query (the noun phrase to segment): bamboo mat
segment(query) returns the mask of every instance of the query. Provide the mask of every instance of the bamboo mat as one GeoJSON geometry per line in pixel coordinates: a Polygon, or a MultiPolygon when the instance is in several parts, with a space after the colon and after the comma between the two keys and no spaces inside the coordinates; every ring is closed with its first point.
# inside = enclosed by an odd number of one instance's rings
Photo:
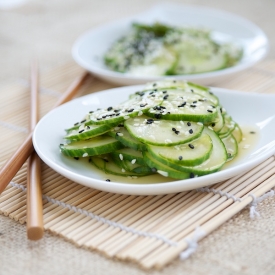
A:
{"type": "MultiPolygon", "coordinates": [[[[199,240],[206,236],[245,207],[250,206],[251,216],[258,214],[256,208],[257,202],[275,194],[272,190],[275,185],[275,162],[273,156],[260,165],[247,173],[209,187],[175,194],[152,196],[133,196],[109,193],[93,189],[80,185],[61,176],[44,164],[42,166],[42,178],[44,221],[45,230],[64,238],[78,246],[98,251],[111,258],[134,261],[145,268],[161,268],[179,256],[183,259],[187,258],[196,250],[199,240]]],[[[13,85],[2,88],[0,92],[0,100],[1,104],[0,113],[0,167],[22,142],[28,131],[29,103],[29,83],[25,80],[19,80],[13,85]]],[[[226,81],[214,82],[213,86],[235,89],[249,92],[268,93],[275,93],[275,60],[263,62],[244,72],[237,75],[226,81]]],[[[76,64],[67,64],[42,75],[41,80],[40,99],[42,116],[55,104],[56,100],[82,70],[76,64]]],[[[23,224],[26,222],[26,165],[24,165],[0,197],[0,213],[23,224]]],[[[90,77],[89,81],[82,87],[79,95],[114,87],[115,86],[90,77]]]]}

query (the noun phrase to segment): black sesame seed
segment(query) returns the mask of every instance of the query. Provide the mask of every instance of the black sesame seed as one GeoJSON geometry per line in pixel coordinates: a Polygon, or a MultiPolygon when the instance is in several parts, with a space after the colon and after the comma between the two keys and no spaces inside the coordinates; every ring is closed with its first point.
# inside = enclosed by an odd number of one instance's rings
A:
{"type": "Polygon", "coordinates": [[[152,95],[154,92],[155,91],[152,91],[148,94],[152,95]]]}
{"type": "Polygon", "coordinates": [[[154,89],[153,91],[157,92],[158,90],[159,89],[154,89]]]}
{"type": "Polygon", "coordinates": [[[154,114],[155,118],[160,119],[161,118],[161,114],[155,114],[155,116],[154,114]]]}
{"type": "Polygon", "coordinates": [[[198,102],[197,101],[193,101],[194,104],[198,102]]]}
{"type": "Polygon", "coordinates": [[[84,128],[83,130],[81,130],[77,133],[81,133],[84,132],[84,128]]]}
{"type": "Polygon", "coordinates": [[[110,179],[106,179],[107,183],[108,182],[112,181],[110,179]]]}
{"type": "Polygon", "coordinates": [[[209,94],[213,95],[214,94],[210,91],[209,90],[209,94]]]}
{"type": "Polygon", "coordinates": [[[193,104],[192,104],[189,106],[195,108],[197,106],[193,104]]]}
{"type": "Polygon", "coordinates": [[[181,160],[182,160],[182,156],[179,156],[178,159],[181,160]]]}
{"type": "Polygon", "coordinates": [[[179,135],[178,134],[181,132],[176,130],[175,133],[175,134],[179,135]]]}
{"type": "Polygon", "coordinates": [[[190,144],[187,145],[192,149],[196,148],[193,146],[195,145],[190,144]]]}
{"type": "Polygon", "coordinates": [[[114,107],[109,107],[108,106],[107,111],[111,111],[113,108],[114,107]]]}
{"type": "Polygon", "coordinates": [[[194,173],[190,173],[190,178],[194,178],[195,177],[194,173]]]}
{"type": "Polygon", "coordinates": [[[183,102],[182,104],[177,107],[184,107],[186,104],[186,102],[183,102]]]}
{"type": "Polygon", "coordinates": [[[121,110],[117,109],[113,111],[116,113],[120,111],[121,110]]]}
{"type": "Polygon", "coordinates": [[[250,131],[250,134],[256,134],[256,132],[254,131],[250,131]]]}
{"type": "Polygon", "coordinates": [[[213,105],[209,105],[213,108],[215,108],[217,107],[213,105]]]}
{"type": "Polygon", "coordinates": [[[166,90],[161,92],[165,93],[164,94],[168,92],[166,90]]]}
{"type": "Polygon", "coordinates": [[[80,123],[78,122],[77,122],[73,125],[76,126],[80,123]]]}
{"type": "Polygon", "coordinates": [[[79,160],[79,157],[74,157],[75,160],[79,160]]]}
{"type": "Polygon", "coordinates": [[[168,94],[164,96],[163,99],[166,100],[167,99],[169,95],[168,94]]]}
{"type": "Polygon", "coordinates": [[[192,89],[191,88],[191,92],[194,93],[194,90],[192,89]]]}
{"type": "Polygon", "coordinates": [[[217,124],[213,123],[211,125],[212,127],[216,127],[214,126],[217,124]]]}
{"type": "Polygon", "coordinates": [[[189,131],[190,134],[193,134],[193,130],[191,128],[189,131]]]}
{"type": "Polygon", "coordinates": [[[157,172],[157,169],[153,167],[154,168],[151,168],[152,173],[153,172],[157,172]]]}
{"type": "Polygon", "coordinates": [[[86,122],[86,119],[85,119],[80,122],[82,123],[86,122]]]}
{"type": "Polygon", "coordinates": [[[175,129],[173,126],[172,131],[176,131],[176,127],[175,129]]]}
{"type": "Polygon", "coordinates": [[[87,126],[87,129],[90,129],[90,126],[87,126]]]}
{"type": "Polygon", "coordinates": [[[103,118],[97,118],[97,120],[101,120],[103,118]]]}
{"type": "Polygon", "coordinates": [[[186,123],[188,124],[186,125],[191,126],[191,123],[189,122],[186,123]]]}
{"type": "Polygon", "coordinates": [[[212,113],[214,112],[211,110],[207,110],[207,112],[212,113]]]}
{"type": "Polygon", "coordinates": [[[121,113],[116,113],[115,116],[119,116],[120,114],[121,113]]]}
{"type": "Polygon", "coordinates": [[[206,101],[203,99],[198,99],[198,101],[202,102],[206,101]]]}
{"type": "Polygon", "coordinates": [[[228,153],[227,156],[229,158],[233,157],[232,156],[231,153],[228,153]]]}
{"type": "Polygon", "coordinates": [[[162,108],[160,109],[165,109],[167,108],[163,106],[159,106],[162,108]]]}
{"type": "Polygon", "coordinates": [[[104,163],[105,162],[109,162],[108,159],[103,158],[104,163]]]}
{"type": "Polygon", "coordinates": [[[134,110],[134,108],[130,109],[129,108],[128,113],[135,111],[134,110]]]}
{"type": "Polygon", "coordinates": [[[124,127],[124,125],[123,124],[119,124],[116,126],[120,127],[124,127]]]}
{"type": "Polygon", "coordinates": [[[93,113],[95,111],[89,111],[89,113],[93,113]]]}
{"type": "Polygon", "coordinates": [[[157,86],[157,83],[153,83],[153,87],[157,86]]]}
{"type": "Polygon", "coordinates": [[[144,107],[148,104],[146,103],[144,104],[140,104],[140,107],[144,107]]]}
{"type": "Polygon", "coordinates": [[[221,108],[220,107],[220,112],[223,113],[223,109],[221,108]]]}
{"type": "Polygon", "coordinates": [[[60,144],[60,146],[64,146],[64,144],[60,144]]]}

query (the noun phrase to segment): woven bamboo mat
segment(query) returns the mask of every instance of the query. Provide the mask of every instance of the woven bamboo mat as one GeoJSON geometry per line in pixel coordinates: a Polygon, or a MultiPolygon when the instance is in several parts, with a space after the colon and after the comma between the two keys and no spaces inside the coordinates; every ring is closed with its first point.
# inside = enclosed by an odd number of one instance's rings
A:
{"type": "MultiPolygon", "coordinates": [[[[275,185],[275,162],[273,156],[256,168],[245,174],[206,188],[174,194],[151,196],[133,196],[109,193],[93,189],[80,185],[61,176],[44,164],[42,166],[42,180],[44,219],[45,229],[72,242],[76,245],[99,251],[109,257],[136,262],[145,268],[161,268],[179,256],[184,260],[195,251],[199,240],[206,236],[245,207],[251,205],[251,215],[256,214],[256,202],[274,194],[272,189],[275,185]]],[[[29,103],[29,83],[25,80],[20,80],[15,84],[1,89],[0,94],[1,107],[0,112],[0,167],[22,142],[28,131],[29,103]]],[[[275,93],[275,60],[263,62],[252,68],[226,81],[218,81],[212,84],[221,87],[251,92],[266,93],[275,93]]],[[[82,70],[76,64],[67,64],[41,76],[41,88],[40,92],[41,116],[51,109],[56,100],[82,70]]],[[[6,215],[22,224],[26,223],[26,165],[24,165],[0,197],[0,213],[6,215]]],[[[114,87],[97,79],[91,77],[81,89],[79,95],[114,87]]]]}

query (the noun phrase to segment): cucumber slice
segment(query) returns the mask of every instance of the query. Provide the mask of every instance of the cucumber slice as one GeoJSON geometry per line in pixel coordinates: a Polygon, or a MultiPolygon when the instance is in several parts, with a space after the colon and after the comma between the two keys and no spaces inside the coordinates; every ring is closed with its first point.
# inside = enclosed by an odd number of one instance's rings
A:
{"type": "Polygon", "coordinates": [[[200,136],[204,126],[200,123],[188,122],[184,121],[156,120],[145,116],[141,116],[133,119],[128,119],[124,124],[126,128],[133,137],[144,143],[149,144],[161,146],[171,146],[191,141],[196,138],[200,136]]]}
{"type": "Polygon", "coordinates": [[[206,161],[199,165],[192,167],[185,166],[181,166],[182,171],[188,171],[192,172],[197,175],[204,175],[212,173],[220,170],[227,160],[227,153],[225,147],[223,143],[217,134],[213,131],[207,128],[204,128],[204,132],[206,133],[211,137],[213,145],[213,148],[209,158],[206,161]]]}
{"type": "Polygon", "coordinates": [[[161,159],[160,161],[168,165],[168,167],[170,162],[180,165],[193,166],[198,165],[202,163],[207,159],[208,159],[212,151],[213,146],[212,144],[212,140],[208,134],[203,133],[199,138],[194,140],[190,143],[182,144],[170,147],[148,145],[148,151],[157,159],[161,159]]]}
{"type": "Polygon", "coordinates": [[[84,140],[92,138],[103,134],[109,131],[112,127],[108,125],[90,125],[84,126],[84,124],[82,124],[82,127],[80,127],[77,129],[70,130],[66,136],[63,138],[70,140],[76,140],[74,141],[80,140],[84,140]]]}
{"type": "Polygon", "coordinates": [[[146,163],[143,158],[143,156],[141,152],[133,149],[131,148],[122,148],[122,149],[112,152],[111,154],[112,158],[114,156],[124,159],[122,160],[127,160],[131,162],[132,164],[135,163],[139,164],[140,165],[146,165],[146,163]]]}
{"type": "Polygon", "coordinates": [[[233,135],[234,134],[231,134],[224,138],[222,138],[222,142],[224,143],[227,153],[227,161],[229,161],[233,159],[238,153],[238,144],[236,140],[233,135]]]}
{"type": "Polygon", "coordinates": [[[148,152],[143,152],[144,159],[149,167],[150,167],[158,173],[166,177],[169,177],[177,179],[187,179],[195,176],[191,173],[183,171],[180,171],[166,165],[155,158],[148,152]]]}
{"type": "Polygon", "coordinates": [[[147,93],[142,92],[138,92],[133,96],[126,101],[118,105],[113,107],[111,106],[107,108],[98,110],[90,114],[89,118],[92,124],[118,124],[130,118],[131,117],[135,117],[143,114],[143,112],[156,105],[160,104],[163,100],[163,94],[160,92],[156,92],[152,91],[147,93]]]}
{"type": "Polygon", "coordinates": [[[176,89],[194,93],[200,95],[205,99],[208,99],[211,103],[212,104],[217,105],[219,104],[219,100],[210,90],[210,88],[189,82],[178,80],[165,79],[160,81],[154,82],[149,83],[145,85],[144,91],[153,90],[158,89],[156,90],[176,89]]]}
{"type": "Polygon", "coordinates": [[[60,144],[60,149],[63,154],[67,156],[74,157],[85,157],[104,154],[120,149],[124,147],[119,141],[109,136],[103,136],[105,135],[101,136],[92,138],[94,139],[84,141],[80,141],[72,142],[69,144],[60,144]]]}
{"type": "Polygon", "coordinates": [[[116,156],[118,155],[112,155],[112,159],[117,166],[126,171],[138,174],[147,175],[152,174],[152,170],[145,162],[145,165],[140,165],[135,162],[134,163],[131,161],[125,160],[120,156],[122,155],[116,156]]]}
{"type": "Polygon", "coordinates": [[[121,127],[116,127],[112,130],[107,133],[109,135],[120,141],[124,146],[137,150],[141,151],[146,150],[146,145],[130,135],[128,131],[123,127],[125,126],[119,126],[121,127]]]}
{"type": "Polygon", "coordinates": [[[228,114],[225,114],[223,115],[224,119],[224,125],[222,129],[220,130],[218,134],[219,134],[220,138],[224,138],[232,133],[236,125],[236,124],[228,114]]]}
{"type": "Polygon", "coordinates": [[[163,101],[160,106],[156,105],[145,112],[146,115],[151,117],[164,119],[167,120],[174,120],[178,121],[181,120],[201,122],[207,122],[212,121],[216,118],[217,114],[216,106],[208,102],[208,100],[201,96],[195,93],[183,91],[183,90],[170,89],[165,91],[165,96],[163,96],[163,101]]]}
{"type": "Polygon", "coordinates": [[[205,124],[210,127],[217,133],[219,133],[223,127],[224,125],[224,118],[221,111],[222,109],[219,105],[217,108],[217,118],[210,123],[205,124]]]}
{"type": "Polygon", "coordinates": [[[111,174],[120,176],[129,177],[138,177],[147,175],[149,174],[138,174],[133,172],[129,172],[115,164],[110,158],[95,156],[94,156],[90,158],[90,163],[91,163],[97,167],[99,169],[103,171],[107,174],[111,174]]]}
{"type": "Polygon", "coordinates": [[[243,136],[242,131],[238,124],[236,122],[234,130],[232,131],[232,135],[233,135],[237,142],[238,143],[240,143],[242,140],[243,136]]]}

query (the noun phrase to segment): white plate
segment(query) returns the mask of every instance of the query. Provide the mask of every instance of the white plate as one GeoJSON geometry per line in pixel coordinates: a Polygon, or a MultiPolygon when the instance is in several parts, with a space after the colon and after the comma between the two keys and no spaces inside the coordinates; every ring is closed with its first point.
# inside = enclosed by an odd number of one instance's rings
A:
{"type": "Polygon", "coordinates": [[[252,150],[248,150],[248,153],[235,161],[228,167],[216,173],[197,178],[182,180],[173,180],[160,176],[153,176],[141,177],[138,179],[132,179],[105,174],[94,167],[85,160],[85,162],[77,161],[71,158],[66,157],[59,152],[59,144],[63,142],[62,138],[65,133],[64,129],[69,127],[81,119],[88,111],[103,107],[117,104],[127,99],[129,94],[139,90],[142,86],[131,86],[120,88],[112,89],[89,95],[76,99],[61,106],[53,110],[41,119],[35,129],[33,136],[33,143],[36,151],[43,161],[53,169],[64,176],[74,181],[87,186],[109,192],[140,195],[164,194],[178,192],[185,190],[193,189],[212,184],[244,172],[258,164],[272,155],[275,151],[275,113],[274,109],[275,95],[265,95],[245,93],[229,90],[214,88],[211,90],[219,97],[222,104],[237,122],[242,126],[250,126],[251,130],[256,128],[258,138],[257,142],[252,150]],[[107,178],[111,179],[111,183],[106,181],[107,178]]]}
{"type": "Polygon", "coordinates": [[[72,50],[72,54],[74,59],[78,64],[97,76],[103,79],[117,84],[128,85],[142,84],[149,81],[154,81],[158,77],[142,76],[135,76],[112,71],[104,65],[103,56],[113,42],[125,34],[129,31],[133,22],[137,22],[150,24],[157,21],[175,26],[184,26],[205,27],[213,30],[215,37],[222,41],[234,41],[242,46],[244,53],[242,60],[233,67],[217,71],[192,75],[180,75],[172,78],[179,79],[187,79],[202,84],[211,85],[214,80],[224,78],[241,71],[249,67],[264,58],[268,51],[268,39],[262,30],[250,21],[233,14],[219,10],[196,6],[190,6],[175,4],[160,4],[147,11],[135,16],[114,22],[108,24],[88,31],[78,38],[74,44],[72,50]]]}

